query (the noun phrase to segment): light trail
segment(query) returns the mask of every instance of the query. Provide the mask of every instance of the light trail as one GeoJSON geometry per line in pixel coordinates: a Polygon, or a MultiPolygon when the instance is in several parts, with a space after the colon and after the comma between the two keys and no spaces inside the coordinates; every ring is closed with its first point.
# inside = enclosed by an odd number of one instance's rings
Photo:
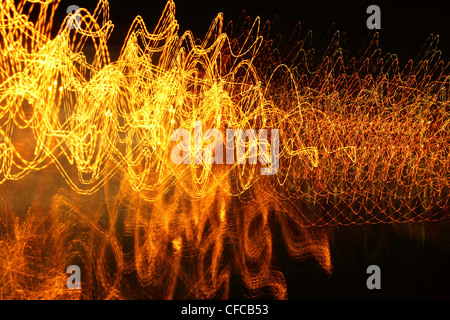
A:
{"type": "Polygon", "coordinates": [[[64,21],[55,37],[51,37],[52,21],[59,1],[2,1],[0,7],[0,179],[3,185],[29,188],[36,198],[26,214],[14,208],[11,192],[1,193],[0,228],[0,298],[124,298],[136,296],[123,280],[135,272],[141,295],[152,298],[177,298],[177,288],[185,288],[182,297],[209,298],[229,296],[231,274],[236,271],[251,295],[258,295],[267,289],[277,298],[287,298],[284,275],[274,264],[271,226],[280,226],[284,243],[293,260],[314,255],[326,272],[332,272],[328,240],[323,227],[352,224],[435,221],[449,216],[449,77],[447,65],[438,57],[437,38],[431,37],[421,61],[410,61],[401,71],[395,55],[380,56],[375,36],[359,59],[344,59],[337,31],[324,54],[318,57],[307,44],[309,35],[292,47],[291,53],[281,60],[259,19],[243,28],[233,39],[223,29],[223,16],[218,14],[204,40],[196,40],[190,31],[179,36],[174,2],[169,0],[155,30],[149,33],[141,17],[135,18],[117,60],[111,61],[107,42],[113,28],[107,1],[100,1],[93,14],[81,8],[80,28],[69,29],[64,21]],[[174,165],[169,154],[176,143],[170,139],[175,128],[194,128],[195,121],[202,121],[204,128],[280,129],[280,168],[275,176],[260,176],[260,166],[245,164],[221,165],[210,164],[174,165]],[[78,261],[85,276],[80,293],[65,289],[65,268],[78,261]],[[33,184],[34,177],[62,178],[65,184],[44,197],[40,190],[49,184],[33,184]],[[30,18],[32,10],[40,13],[34,22],[30,18]]]}

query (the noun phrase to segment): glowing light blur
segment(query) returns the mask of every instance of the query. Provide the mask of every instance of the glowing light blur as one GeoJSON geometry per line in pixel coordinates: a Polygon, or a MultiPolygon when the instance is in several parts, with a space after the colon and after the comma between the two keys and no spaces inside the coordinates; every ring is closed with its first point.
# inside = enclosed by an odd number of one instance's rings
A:
{"type": "Polygon", "coordinates": [[[359,59],[346,59],[340,47],[340,32],[334,32],[329,46],[319,57],[308,45],[310,35],[293,45],[286,58],[280,58],[274,41],[267,37],[270,25],[261,25],[259,19],[225,33],[222,14],[218,14],[204,40],[196,40],[190,31],[179,36],[174,2],[169,0],[155,30],[149,33],[141,17],[135,18],[117,60],[111,61],[107,41],[113,29],[107,1],[100,1],[93,14],[80,8],[80,28],[68,28],[65,20],[55,37],[51,37],[52,22],[59,1],[2,1],[0,7],[0,182],[34,189],[36,201],[25,214],[16,213],[10,193],[0,193],[0,298],[125,298],[129,297],[170,298],[179,297],[212,298],[229,296],[231,273],[237,273],[250,295],[259,295],[266,289],[278,299],[288,298],[283,272],[274,263],[272,227],[278,225],[286,248],[294,260],[313,254],[327,273],[333,271],[325,227],[341,224],[387,223],[440,220],[449,215],[449,74],[437,50],[437,38],[430,38],[421,61],[410,61],[401,71],[395,55],[381,56],[375,36],[359,59]],[[171,161],[171,133],[177,128],[193,128],[196,121],[202,121],[205,128],[280,129],[280,168],[275,176],[261,176],[259,166],[244,164],[218,165],[205,164],[177,165],[171,161]],[[40,173],[65,181],[65,186],[43,196],[32,178],[40,173]],[[81,292],[66,289],[66,266],[78,263],[84,272],[81,292]],[[136,277],[139,289],[131,290],[125,279],[136,277]],[[31,12],[37,11],[39,18],[31,21],[31,12]],[[50,204],[43,206],[45,196],[50,204]]]}

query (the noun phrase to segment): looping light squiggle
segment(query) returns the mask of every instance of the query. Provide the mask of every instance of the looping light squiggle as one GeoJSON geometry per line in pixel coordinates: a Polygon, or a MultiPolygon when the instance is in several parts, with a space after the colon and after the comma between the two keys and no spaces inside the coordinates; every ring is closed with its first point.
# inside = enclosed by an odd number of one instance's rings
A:
{"type": "Polygon", "coordinates": [[[259,295],[267,288],[277,298],[287,298],[284,275],[274,264],[271,226],[280,226],[284,244],[293,258],[300,259],[313,254],[327,273],[332,270],[327,236],[321,227],[345,224],[428,221],[446,218],[449,206],[449,79],[447,66],[440,59],[436,38],[431,36],[420,62],[409,61],[401,71],[395,54],[381,57],[376,34],[360,57],[348,59],[340,46],[340,32],[333,32],[329,47],[319,55],[308,46],[311,34],[294,44],[285,55],[280,54],[275,40],[262,35],[270,32],[270,24],[261,26],[259,19],[225,32],[221,13],[213,22],[204,40],[196,40],[190,31],[179,36],[174,2],[169,0],[154,32],[148,32],[141,16],[134,19],[117,61],[111,61],[107,41],[113,29],[107,1],[100,1],[93,14],[81,8],[81,28],[67,29],[68,16],[55,37],[51,37],[52,21],[59,1],[22,1],[16,6],[13,0],[4,0],[0,7],[0,179],[2,183],[26,181],[35,174],[56,168],[72,191],[61,189],[51,196],[51,209],[44,214],[30,213],[30,217],[18,220],[9,208],[7,196],[0,218],[5,227],[0,234],[3,250],[0,254],[2,287],[0,297],[39,298],[122,298],[133,296],[123,284],[126,275],[134,273],[146,297],[174,298],[181,285],[187,297],[228,297],[231,274],[237,272],[250,295],[259,295]],[[202,121],[204,128],[264,128],[280,130],[280,168],[276,176],[259,176],[259,165],[175,165],[170,158],[172,132],[178,128],[193,129],[195,121],[202,121]],[[65,290],[63,268],[80,259],[87,276],[82,294],[65,290]],[[32,256],[47,257],[50,252],[54,258],[42,262],[42,272],[32,271],[29,262],[32,256]],[[40,289],[20,275],[29,273],[41,284],[40,289]],[[84,196],[100,199],[101,205],[94,206],[84,196]],[[48,250],[40,252],[35,245],[29,254],[30,243],[37,243],[48,250]],[[32,10],[39,10],[39,18],[31,23],[32,10]],[[15,269],[5,266],[5,261],[15,261],[15,269]],[[45,229],[51,240],[41,235],[45,229]]]}

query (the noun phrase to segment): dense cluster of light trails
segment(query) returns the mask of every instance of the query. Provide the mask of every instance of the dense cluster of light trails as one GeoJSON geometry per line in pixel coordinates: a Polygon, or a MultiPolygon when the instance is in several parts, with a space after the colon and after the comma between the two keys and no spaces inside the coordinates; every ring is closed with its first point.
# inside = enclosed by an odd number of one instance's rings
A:
{"type": "Polygon", "coordinates": [[[431,36],[419,59],[400,66],[395,55],[380,53],[375,32],[355,58],[347,57],[341,46],[342,36],[338,31],[332,32],[328,48],[319,52],[310,47],[311,33],[293,39],[284,53],[277,45],[277,39],[269,36],[271,24],[245,19],[240,26],[224,26],[222,14],[218,15],[204,39],[196,39],[190,31],[180,35],[173,1],[169,1],[153,33],[148,31],[141,16],[134,19],[117,60],[111,61],[107,41],[113,30],[107,1],[102,0],[92,14],[84,9],[68,16],[54,37],[52,21],[59,1],[0,1],[0,182],[0,298],[9,299],[208,298],[225,298],[229,295],[231,275],[236,273],[250,296],[267,292],[279,299],[289,298],[283,273],[273,260],[272,228],[279,226],[285,247],[294,260],[313,255],[328,273],[333,271],[325,228],[340,225],[403,222],[436,221],[446,218],[449,212],[450,80],[448,70],[437,49],[438,37],[431,36]],[[178,128],[193,128],[195,121],[202,121],[204,128],[280,129],[280,169],[275,176],[260,176],[259,165],[239,164],[227,165],[207,164],[175,165],[170,159],[172,132],[178,128]],[[82,268],[83,290],[67,290],[65,268],[75,263],[82,268]],[[77,14],[82,17],[78,28],[68,28],[67,22],[77,14]]]}

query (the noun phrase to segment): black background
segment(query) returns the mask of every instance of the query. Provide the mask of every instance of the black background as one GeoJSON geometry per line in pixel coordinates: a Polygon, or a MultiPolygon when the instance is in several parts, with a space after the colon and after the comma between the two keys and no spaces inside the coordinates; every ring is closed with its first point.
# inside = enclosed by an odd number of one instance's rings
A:
{"type": "MultiPolygon", "coordinates": [[[[404,59],[415,59],[430,34],[440,35],[440,44],[438,48],[442,50],[443,57],[446,61],[450,60],[450,30],[448,26],[449,14],[446,1],[427,1],[417,2],[400,0],[392,1],[370,1],[362,0],[340,1],[288,1],[284,0],[270,1],[265,0],[257,1],[241,0],[217,1],[195,0],[180,0],[175,2],[176,6],[176,17],[180,25],[180,31],[192,30],[195,36],[203,38],[210,24],[220,11],[224,14],[225,22],[238,20],[243,10],[252,18],[261,17],[262,21],[273,20],[276,15],[279,19],[278,32],[286,37],[290,36],[296,24],[301,21],[303,36],[309,30],[313,30],[313,44],[321,44],[332,24],[339,30],[346,33],[347,39],[347,49],[356,54],[369,32],[366,26],[366,21],[369,15],[365,11],[370,4],[377,4],[381,10],[380,46],[383,52],[395,53],[399,56],[401,66],[405,63],[404,59]]],[[[111,0],[110,5],[110,18],[116,26],[111,37],[111,44],[117,45],[122,43],[133,20],[137,15],[141,15],[150,31],[155,26],[167,2],[163,0],[139,1],[135,0],[119,1],[111,0]]],[[[93,11],[96,5],[96,1],[88,0],[62,0],[57,13],[57,23],[61,21],[67,7],[73,4],[86,8],[93,11]]]]}

